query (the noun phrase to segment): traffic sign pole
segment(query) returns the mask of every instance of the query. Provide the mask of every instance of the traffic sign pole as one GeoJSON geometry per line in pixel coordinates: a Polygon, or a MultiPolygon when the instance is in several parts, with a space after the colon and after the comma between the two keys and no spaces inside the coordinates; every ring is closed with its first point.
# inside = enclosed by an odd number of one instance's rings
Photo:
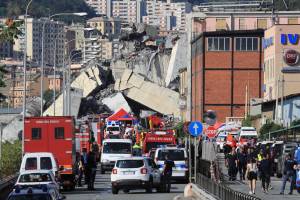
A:
{"type": "Polygon", "coordinates": [[[194,138],[194,181],[196,184],[197,168],[197,137],[201,135],[203,130],[203,126],[201,122],[200,122],[195,121],[190,123],[188,129],[189,127],[189,134],[190,132],[189,139],[189,181],[192,182],[192,168],[191,151],[191,136],[195,137],[194,138]]]}
{"type": "Polygon", "coordinates": [[[197,158],[196,160],[197,156],[197,137],[194,137],[194,182],[196,185],[197,177],[197,158]]]}
{"type": "Polygon", "coordinates": [[[192,182],[191,177],[192,169],[191,154],[191,135],[189,135],[189,182],[191,183],[192,182]]]}

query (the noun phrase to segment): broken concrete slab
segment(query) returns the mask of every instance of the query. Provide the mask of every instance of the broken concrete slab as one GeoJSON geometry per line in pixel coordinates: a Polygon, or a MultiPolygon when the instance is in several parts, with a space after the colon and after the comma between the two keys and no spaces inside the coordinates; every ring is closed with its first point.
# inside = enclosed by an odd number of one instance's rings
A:
{"type": "MultiPolygon", "coordinates": [[[[84,93],[82,89],[74,88],[72,88],[70,94],[71,103],[70,107],[71,105],[70,111],[71,109],[71,116],[73,116],[77,117],[79,110],[81,102],[82,96],[83,98],[83,93],[84,93]]],[[[44,112],[44,116],[62,116],[64,115],[63,110],[63,96],[62,94],[56,99],[55,106],[55,114],[54,111],[54,104],[53,104],[44,112]]]]}
{"type": "Polygon", "coordinates": [[[118,93],[111,95],[108,97],[103,99],[102,102],[104,104],[108,107],[111,111],[116,112],[122,108],[127,112],[131,112],[131,109],[127,102],[122,94],[123,93],[118,92],[118,93]]]}
{"type": "Polygon", "coordinates": [[[160,113],[165,114],[174,114],[175,118],[180,116],[179,103],[179,93],[167,88],[160,86],[159,85],[145,80],[141,81],[141,77],[137,75],[131,70],[127,69],[124,73],[124,78],[123,76],[120,82],[120,85],[125,85],[132,83],[133,87],[122,90],[127,87],[118,87],[118,85],[115,85],[115,90],[122,91],[124,95],[131,99],[144,105],[160,113]],[[138,83],[134,83],[136,79],[138,83]],[[129,73],[132,75],[128,76],[128,74],[129,73]],[[129,78],[127,81],[126,77],[129,78]]]}

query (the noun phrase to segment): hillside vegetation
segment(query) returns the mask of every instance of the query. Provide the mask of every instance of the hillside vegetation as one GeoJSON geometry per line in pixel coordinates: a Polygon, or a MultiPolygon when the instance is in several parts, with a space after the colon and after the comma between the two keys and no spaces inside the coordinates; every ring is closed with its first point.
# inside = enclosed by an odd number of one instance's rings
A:
{"type": "MultiPolygon", "coordinates": [[[[87,17],[93,17],[95,14],[92,8],[91,8],[86,4],[84,0],[33,0],[33,1],[28,11],[29,15],[36,17],[46,17],[50,15],[55,13],[70,12],[86,12],[90,15],[87,17]]],[[[11,17],[13,18],[20,15],[24,15],[25,13],[26,5],[29,0],[0,0],[0,16],[11,17]]]]}

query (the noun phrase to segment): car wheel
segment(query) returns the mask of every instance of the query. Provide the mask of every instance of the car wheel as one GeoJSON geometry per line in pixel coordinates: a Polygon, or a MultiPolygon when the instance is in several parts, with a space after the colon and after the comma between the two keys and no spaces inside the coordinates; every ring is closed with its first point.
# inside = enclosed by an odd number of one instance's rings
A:
{"type": "Polygon", "coordinates": [[[118,190],[119,191],[117,188],[113,186],[112,189],[112,194],[118,194],[118,190]]]}

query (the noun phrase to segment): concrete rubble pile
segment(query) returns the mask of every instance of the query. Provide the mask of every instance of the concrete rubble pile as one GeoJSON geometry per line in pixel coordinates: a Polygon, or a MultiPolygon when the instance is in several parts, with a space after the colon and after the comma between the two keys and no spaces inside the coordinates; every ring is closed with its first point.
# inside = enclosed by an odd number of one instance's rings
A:
{"type": "Polygon", "coordinates": [[[186,59],[187,45],[187,35],[185,34],[163,37],[157,36],[157,31],[149,26],[142,25],[137,28],[133,28],[122,34],[120,38],[119,55],[114,58],[111,64],[111,66],[115,79],[120,79],[125,69],[132,69],[135,73],[144,75],[146,77],[151,81],[161,86],[168,87],[170,83],[178,76],[178,70],[187,67],[189,61],[186,59]]]}

